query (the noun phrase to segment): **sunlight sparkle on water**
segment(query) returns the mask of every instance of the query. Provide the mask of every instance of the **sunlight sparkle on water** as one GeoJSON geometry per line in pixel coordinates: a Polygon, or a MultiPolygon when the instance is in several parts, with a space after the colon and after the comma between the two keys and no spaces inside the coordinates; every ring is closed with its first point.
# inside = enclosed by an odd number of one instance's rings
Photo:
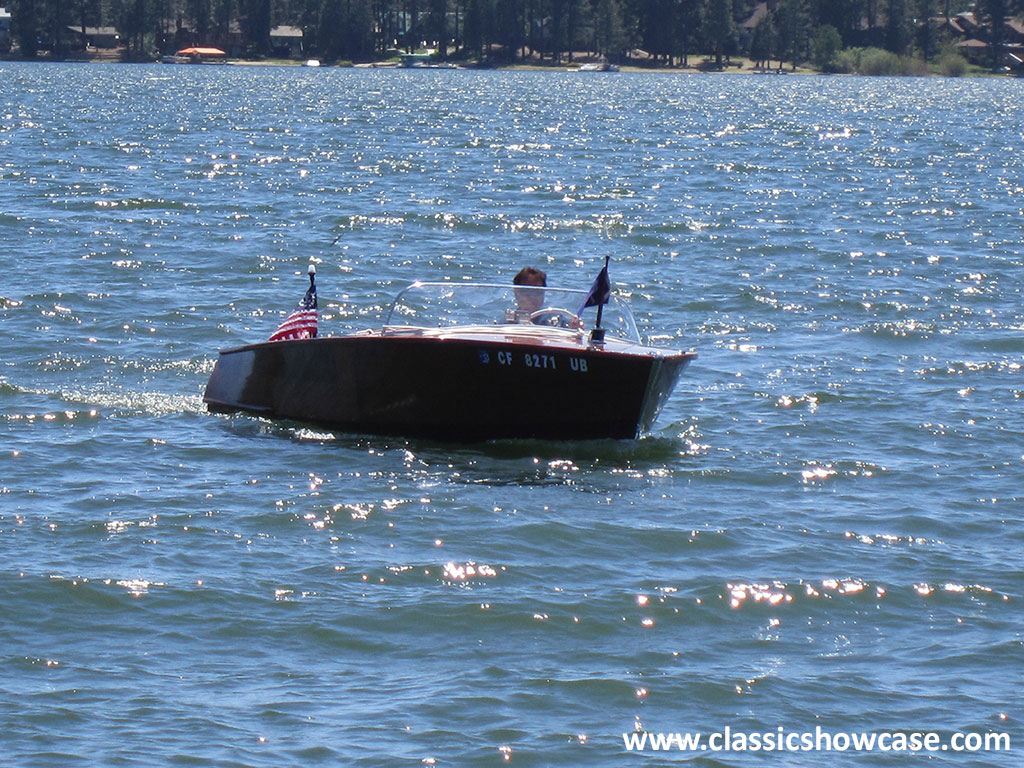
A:
{"type": "MultiPolygon", "coordinates": [[[[0,225],[19,250],[0,287],[0,426],[0,541],[10,555],[2,607],[13,764],[61,753],[84,768],[103,768],[96,735],[139,737],[154,765],[188,754],[207,764],[368,763],[580,765],[619,768],[619,732],[669,729],[744,721],[751,732],[819,713],[833,730],[877,730],[927,714],[938,730],[985,724],[1014,732],[1021,583],[1012,545],[1021,540],[1024,284],[1021,218],[1024,106],[1016,79],[688,76],[654,72],[595,80],[537,71],[402,72],[353,68],[139,66],[76,68],[45,62],[0,62],[18,102],[0,133],[6,154],[0,225]],[[527,261],[547,270],[550,283],[587,289],[604,254],[612,255],[616,293],[632,302],[644,338],[699,352],[648,435],[635,442],[441,444],[427,439],[369,438],[300,423],[208,412],[201,396],[221,348],[262,343],[305,291],[308,255],[319,261],[322,335],[381,327],[395,292],[416,279],[508,283],[527,261]]],[[[445,378],[427,361],[408,375],[445,378]]]]}

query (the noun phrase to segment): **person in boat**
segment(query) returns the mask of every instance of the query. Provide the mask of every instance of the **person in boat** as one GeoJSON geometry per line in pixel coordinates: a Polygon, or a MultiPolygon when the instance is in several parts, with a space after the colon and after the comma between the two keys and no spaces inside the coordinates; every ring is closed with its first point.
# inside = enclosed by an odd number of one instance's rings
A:
{"type": "Polygon", "coordinates": [[[546,287],[546,273],[538,268],[528,266],[521,269],[513,279],[513,285],[518,286],[528,286],[528,288],[515,288],[514,292],[517,306],[516,311],[516,322],[530,322],[530,315],[542,308],[544,297],[544,291],[534,289],[534,287],[546,287]]]}
{"type": "Polygon", "coordinates": [[[546,286],[546,272],[537,268],[528,266],[521,269],[512,280],[514,285],[524,287],[514,289],[517,306],[515,310],[509,310],[506,314],[506,323],[526,323],[576,329],[582,327],[582,321],[576,317],[571,318],[563,311],[543,311],[544,291],[539,289],[546,286]]]}

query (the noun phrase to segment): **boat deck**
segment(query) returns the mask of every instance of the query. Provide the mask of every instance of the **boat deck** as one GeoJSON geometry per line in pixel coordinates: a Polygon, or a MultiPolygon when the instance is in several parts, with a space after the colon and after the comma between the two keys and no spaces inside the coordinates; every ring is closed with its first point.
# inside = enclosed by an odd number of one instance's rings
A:
{"type": "Polygon", "coordinates": [[[578,351],[586,350],[659,357],[679,354],[678,350],[650,347],[612,336],[607,336],[604,345],[590,344],[588,330],[562,328],[525,324],[507,324],[503,325],[466,325],[446,327],[426,328],[415,326],[386,326],[380,331],[361,331],[354,336],[379,335],[388,337],[436,339],[449,341],[460,340],[478,342],[520,344],[578,351]]]}

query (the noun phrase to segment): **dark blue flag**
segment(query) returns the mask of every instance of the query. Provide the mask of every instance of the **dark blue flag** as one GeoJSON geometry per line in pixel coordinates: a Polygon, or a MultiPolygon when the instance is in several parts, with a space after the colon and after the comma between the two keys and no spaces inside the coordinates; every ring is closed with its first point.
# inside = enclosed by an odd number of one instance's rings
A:
{"type": "Polygon", "coordinates": [[[604,266],[595,280],[586,297],[584,302],[576,314],[581,315],[584,309],[591,306],[600,306],[609,302],[611,288],[608,275],[608,267],[609,257],[606,256],[604,266]]]}

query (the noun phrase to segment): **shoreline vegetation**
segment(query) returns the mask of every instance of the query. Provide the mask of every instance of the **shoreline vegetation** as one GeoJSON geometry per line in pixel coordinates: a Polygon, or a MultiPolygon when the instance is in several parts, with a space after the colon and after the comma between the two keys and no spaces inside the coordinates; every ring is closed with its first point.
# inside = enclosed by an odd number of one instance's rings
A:
{"type": "MultiPolygon", "coordinates": [[[[834,66],[819,68],[808,62],[795,65],[777,61],[755,61],[747,57],[726,57],[719,66],[712,57],[691,56],[688,63],[667,63],[642,59],[614,66],[614,70],[628,73],[790,75],[831,75],[856,74],[870,76],[900,76],[991,77],[1007,73],[994,73],[988,68],[971,64],[954,51],[943,53],[930,62],[911,56],[900,57],[880,48],[854,48],[841,51],[834,66]]],[[[578,71],[585,65],[605,62],[604,58],[585,53],[577,53],[563,61],[538,60],[507,63],[481,62],[477,61],[445,62],[443,66],[419,64],[411,68],[435,68],[492,71],[578,71]]],[[[364,62],[332,61],[267,57],[233,57],[204,63],[237,66],[303,66],[312,61],[318,67],[405,69],[399,55],[364,62]]],[[[160,59],[134,60],[126,58],[123,50],[89,49],[58,59],[42,54],[31,58],[8,54],[0,57],[0,61],[83,63],[157,63],[160,59]]],[[[427,50],[418,54],[425,57],[435,52],[427,50]]],[[[608,73],[594,72],[599,76],[608,73]]]]}
{"type": "Polygon", "coordinates": [[[215,63],[196,54],[211,51],[235,64],[298,64],[310,60],[326,66],[399,66],[480,69],[574,69],[676,72],[767,72],[926,76],[1024,75],[1024,0],[707,0],[289,0],[113,0],[95,1],[6,0],[11,10],[0,9],[0,51],[27,60],[121,60],[126,62],[215,63]]]}

